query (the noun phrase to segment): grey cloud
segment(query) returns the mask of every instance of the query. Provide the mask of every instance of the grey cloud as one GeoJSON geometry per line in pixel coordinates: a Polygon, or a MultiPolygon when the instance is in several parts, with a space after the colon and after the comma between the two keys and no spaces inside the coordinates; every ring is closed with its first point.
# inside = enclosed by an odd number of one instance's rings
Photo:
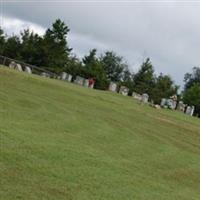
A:
{"type": "Polygon", "coordinates": [[[136,69],[142,60],[144,53],[151,58],[157,72],[163,72],[172,75],[178,84],[182,84],[184,73],[189,72],[194,65],[199,65],[200,39],[199,41],[200,29],[200,3],[188,3],[178,2],[160,3],[134,2],[128,1],[123,3],[118,1],[100,2],[79,1],[73,2],[61,1],[47,2],[28,1],[24,2],[4,2],[3,7],[3,12],[5,16],[9,16],[14,18],[18,18],[38,24],[44,27],[49,27],[56,18],[61,18],[67,23],[71,30],[70,37],[70,43],[76,52],[81,56],[87,53],[90,48],[98,48],[101,52],[107,49],[112,49],[125,57],[132,68],[136,69]]]}

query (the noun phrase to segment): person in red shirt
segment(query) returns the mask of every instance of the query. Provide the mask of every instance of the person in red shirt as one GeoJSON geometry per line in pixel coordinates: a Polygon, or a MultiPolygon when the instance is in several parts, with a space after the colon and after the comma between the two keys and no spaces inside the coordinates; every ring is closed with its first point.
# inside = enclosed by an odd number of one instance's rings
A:
{"type": "Polygon", "coordinates": [[[94,78],[89,78],[89,87],[92,88],[94,87],[95,82],[94,78]]]}

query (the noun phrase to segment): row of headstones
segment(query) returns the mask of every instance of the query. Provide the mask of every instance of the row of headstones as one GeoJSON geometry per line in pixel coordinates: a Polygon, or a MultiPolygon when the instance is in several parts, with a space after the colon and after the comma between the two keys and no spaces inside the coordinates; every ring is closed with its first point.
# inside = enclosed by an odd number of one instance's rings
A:
{"type": "MultiPolygon", "coordinates": [[[[149,95],[145,93],[141,95],[135,92],[133,92],[132,95],[133,98],[138,100],[144,103],[148,103],[149,99],[149,95]]],[[[125,96],[127,96],[129,92],[129,88],[128,88],[125,86],[121,86],[119,89],[119,93],[125,96]]],[[[112,82],[110,82],[109,89],[109,91],[116,92],[117,92],[118,87],[116,83],[112,82]]]]}
{"type": "MultiPolygon", "coordinates": [[[[80,76],[76,76],[73,82],[78,85],[80,85],[86,87],[93,88],[94,86],[94,82],[93,84],[89,84],[89,79],[86,79],[80,76]]],[[[65,80],[69,82],[72,82],[72,75],[65,72],[62,72],[60,78],[61,80],[65,80]]]]}
{"type": "MultiPolygon", "coordinates": [[[[19,71],[23,71],[22,66],[20,64],[16,63],[13,61],[9,64],[9,68],[14,69],[19,71]]],[[[26,66],[25,67],[24,71],[30,74],[32,73],[32,71],[30,67],[26,66]]]]}
{"type": "Polygon", "coordinates": [[[160,107],[161,106],[163,108],[168,108],[173,110],[177,109],[176,110],[186,113],[185,114],[193,116],[195,108],[194,106],[189,106],[183,103],[183,101],[180,101],[177,103],[178,102],[172,99],[167,99],[163,98],[161,101],[160,107]]]}

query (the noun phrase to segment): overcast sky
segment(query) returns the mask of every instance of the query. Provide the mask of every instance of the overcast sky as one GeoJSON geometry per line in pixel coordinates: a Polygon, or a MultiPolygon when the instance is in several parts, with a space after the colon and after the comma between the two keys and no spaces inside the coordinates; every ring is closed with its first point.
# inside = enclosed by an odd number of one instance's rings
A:
{"type": "Polygon", "coordinates": [[[191,71],[192,67],[200,65],[200,1],[120,1],[107,1],[103,0],[93,1],[69,1],[65,0],[61,1],[41,1],[37,0],[33,1],[25,0],[1,0],[1,25],[8,34],[20,32],[18,31],[28,27],[43,35],[45,29],[50,26],[55,19],[60,18],[69,26],[70,30],[68,39],[70,47],[72,47],[74,52],[80,57],[88,53],[91,48],[97,48],[100,54],[106,50],[112,50],[120,55],[124,56],[132,70],[136,71],[145,57],[150,57],[156,72],[158,73],[162,72],[166,74],[170,74],[177,84],[183,85],[183,78],[185,73],[191,71]]]}

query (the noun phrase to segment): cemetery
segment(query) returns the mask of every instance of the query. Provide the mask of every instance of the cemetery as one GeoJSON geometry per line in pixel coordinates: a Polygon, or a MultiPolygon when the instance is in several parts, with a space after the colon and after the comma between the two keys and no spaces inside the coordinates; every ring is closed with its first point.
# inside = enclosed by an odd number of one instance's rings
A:
{"type": "MultiPolygon", "coordinates": [[[[99,199],[122,200],[135,193],[136,199],[162,199],[164,194],[166,199],[190,199],[192,193],[196,194],[197,200],[200,195],[198,185],[200,172],[199,163],[194,161],[199,159],[199,136],[200,132],[199,119],[189,117],[179,112],[171,111],[167,109],[155,109],[145,105],[147,101],[148,96],[135,94],[131,98],[112,92],[86,89],[76,84],[68,84],[65,75],[63,81],[20,72],[0,66],[0,89],[1,93],[0,112],[0,127],[1,149],[0,154],[2,166],[0,171],[1,181],[1,198],[10,200],[17,199],[82,199],[84,193],[85,199],[99,199]],[[191,162],[191,168],[185,168],[187,162],[191,162]],[[173,186],[180,184],[178,192],[173,186]],[[145,192],[140,192],[141,188],[145,188],[145,192]],[[155,197],[154,189],[158,192],[155,197]],[[185,194],[185,187],[188,188],[185,194]],[[139,99],[134,101],[133,98],[139,99]]],[[[192,107],[187,109],[188,114],[192,112],[192,107]]],[[[178,106],[182,109],[182,103],[178,106]]]]}
{"type": "MultiPolygon", "coordinates": [[[[164,108],[164,109],[168,108],[168,109],[180,111],[188,115],[193,116],[194,111],[195,107],[191,105],[186,105],[181,101],[177,102],[177,98],[176,95],[173,96],[167,99],[165,98],[161,99],[161,101],[160,105],[152,105],[150,104],[149,99],[149,95],[145,93],[143,94],[137,94],[136,92],[132,92],[132,97],[140,102],[151,105],[152,106],[155,108],[164,108]]],[[[76,76],[72,83],[74,83],[81,86],[92,88],[94,88],[95,81],[91,78],[92,79],[84,79],[86,78],[80,76],[76,76]]],[[[110,82],[108,89],[109,91],[113,92],[117,92],[122,95],[124,96],[128,96],[129,92],[129,88],[122,86],[119,87],[117,83],[113,82],[110,82]]],[[[21,72],[22,70],[32,75],[32,72],[31,67],[27,66],[24,67],[24,70],[20,64],[12,60],[9,64],[9,68],[14,69],[21,72]]],[[[63,72],[59,75],[53,77],[55,77],[64,81],[71,82],[73,78],[72,75],[65,72],[63,72]]],[[[39,74],[43,77],[51,78],[49,77],[51,77],[50,73],[46,72],[42,72],[39,74]]]]}

